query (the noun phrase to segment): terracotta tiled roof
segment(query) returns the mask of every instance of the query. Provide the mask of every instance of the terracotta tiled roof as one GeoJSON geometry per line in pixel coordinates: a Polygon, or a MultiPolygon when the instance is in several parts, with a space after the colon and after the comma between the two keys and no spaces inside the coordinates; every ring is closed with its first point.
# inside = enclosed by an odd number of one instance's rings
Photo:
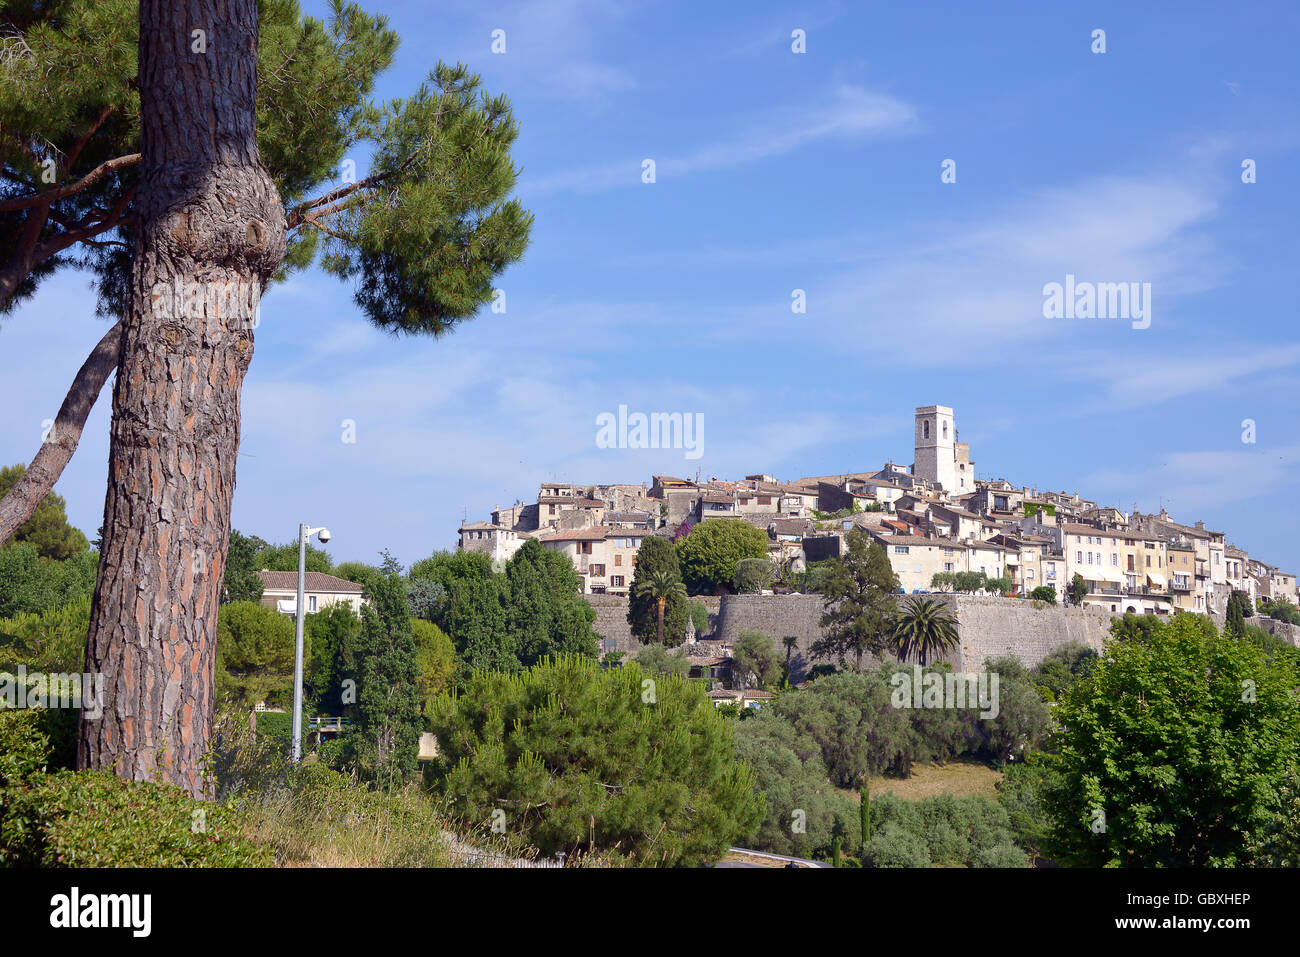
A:
{"type": "Polygon", "coordinates": [[[555,542],[598,540],[603,540],[613,531],[630,531],[628,530],[612,530],[605,526],[597,526],[561,532],[545,536],[540,539],[543,544],[555,542]]]}
{"type": "MultiPolygon", "coordinates": [[[[310,592],[347,593],[360,595],[363,591],[362,585],[327,574],[309,571],[305,573],[305,591],[310,592]]],[[[297,572],[261,570],[258,574],[265,588],[278,591],[296,591],[298,578],[297,572]]]]}

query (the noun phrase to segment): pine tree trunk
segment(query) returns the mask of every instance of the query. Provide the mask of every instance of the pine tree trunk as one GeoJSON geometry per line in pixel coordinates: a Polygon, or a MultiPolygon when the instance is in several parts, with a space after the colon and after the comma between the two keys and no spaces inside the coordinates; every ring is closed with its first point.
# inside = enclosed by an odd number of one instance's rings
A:
{"type": "Polygon", "coordinates": [[[217,619],[239,443],[241,385],[253,353],[253,317],[263,284],[279,265],[285,250],[284,214],[274,185],[259,160],[255,135],[257,0],[142,0],[140,7],[139,77],[142,121],[141,180],[137,198],[139,229],[116,383],[100,566],[92,607],[86,669],[104,674],[103,716],[80,722],[78,768],[112,770],[122,778],[173,782],[198,797],[210,791],[200,774],[212,726],[217,619]]]}

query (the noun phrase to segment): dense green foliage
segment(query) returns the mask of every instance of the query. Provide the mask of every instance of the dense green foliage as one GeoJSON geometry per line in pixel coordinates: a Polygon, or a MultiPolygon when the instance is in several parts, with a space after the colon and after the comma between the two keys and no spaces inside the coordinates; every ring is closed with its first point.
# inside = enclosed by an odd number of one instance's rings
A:
{"type": "Polygon", "coordinates": [[[691,599],[688,603],[688,616],[696,634],[697,638],[702,637],[708,633],[710,628],[709,615],[707,607],[703,602],[691,599]]]}
{"type": "MultiPolygon", "coordinates": [[[[299,545],[295,542],[274,545],[263,542],[255,554],[253,561],[255,570],[283,571],[297,572],[299,560],[299,545]]],[[[305,571],[333,574],[332,560],[326,551],[309,543],[305,550],[305,571]]]]}
{"type": "Polygon", "coordinates": [[[441,589],[440,599],[431,587],[421,586],[410,594],[425,597],[420,610],[451,639],[458,657],[460,678],[476,668],[494,668],[507,671],[519,670],[549,655],[572,653],[596,656],[600,640],[592,628],[596,612],[581,596],[581,579],[566,556],[546,549],[535,539],[526,543],[506,564],[503,572],[495,572],[488,557],[475,552],[441,552],[414,564],[410,570],[411,582],[427,582],[441,589]]]}
{"type": "Polygon", "coordinates": [[[98,552],[86,550],[62,561],[41,557],[39,547],[29,542],[9,544],[0,549],[0,619],[25,614],[40,615],[90,596],[93,592],[98,562],[98,552]]]}
{"type": "Polygon", "coordinates": [[[758,631],[744,630],[738,636],[732,647],[732,672],[733,682],[738,682],[742,687],[768,689],[773,688],[781,676],[783,661],[772,638],[758,631]]]}
{"type": "Polygon", "coordinates": [[[1088,584],[1081,574],[1076,572],[1072,577],[1066,593],[1067,603],[1074,606],[1081,606],[1088,593],[1088,584]]]}
{"type": "Polygon", "coordinates": [[[893,621],[891,638],[894,643],[898,661],[908,661],[914,659],[924,666],[930,661],[941,658],[943,654],[956,647],[958,640],[956,620],[946,605],[939,601],[918,596],[911,596],[903,599],[899,610],[893,621]]]}
{"type": "Polygon", "coordinates": [[[681,569],[677,550],[672,542],[657,536],[646,536],[638,550],[634,572],[630,588],[627,618],[633,635],[645,643],[654,642],[679,644],[685,637],[690,609],[685,595],[671,584],[682,582],[681,569]],[[662,607],[662,642],[659,637],[661,606],[654,589],[647,586],[650,581],[658,581],[665,597],[662,607]]]}
{"type": "Polygon", "coordinates": [[[644,646],[636,653],[635,660],[646,674],[670,674],[685,677],[691,668],[682,649],[674,650],[666,646],[652,643],[644,646]]]}
{"type": "Polygon", "coordinates": [[[1059,700],[1074,682],[1089,674],[1098,657],[1095,651],[1081,642],[1073,641],[1053,649],[1031,673],[1045,700],[1052,701],[1059,700]]]}
{"type": "Polygon", "coordinates": [[[433,697],[448,689],[452,684],[457,671],[455,648],[449,637],[435,624],[413,617],[411,624],[416,653],[417,684],[423,711],[427,711],[433,697]]]}
{"type": "Polygon", "coordinates": [[[735,761],[731,722],[717,715],[698,684],[673,676],[648,677],[635,662],[605,672],[590,658],[569,656],[543,662],[516,674],[478,670],[455,694],[436,698],[431,715],[440,753],[433,772],[436,783],[464,824],[475,828],[498,820],[504,832],[521,835],[547,855],[611,850],[641,864],[688,866],[713,859],[756,826],[764,811],[748,769],[735,761]]]}
{"type": "Polygon", "coordinates": [[[236,529],[232,529],[226,557],[222,591],[222,602],[260,602],[264,591],[263,583],[257,573],[262,568],[257,563],[258,549],[265,546],[260,539],[253,539],[245,536],[236,529]]]}
{"type": "Polygon", "coordinates": [[[855,847],[860,841],[858,814],[852,802],[834,788],[819,749],[808,747],[808,742],[792,725],[765,708],[751,719],[740,722],[735,726],[736,758],[752,769],[756,789],[764,795],[765,814],[755,830],[745,837],[744,846],[775,853],[812,858],[827,855],[836,836],[848,836],[855,847]]]}
{"type": "Polygon", "coordinates": [[[0,670],[14,670],[21,664],[32,670],[50,673],[81,672],[83,668],[89,624],[91,600],[87,594],[68,604],[50,608],[41,614],[21,614],[9,619],[0,619],[0,670]]]}
{"type": "MultiPolygon", "coordinates": [[[[236,602],[223,605],[219,613],[216,673],[216,692],[218,700],[226,701],[245,711],[251,711],[260,701],[273,708],[283,708],[291,705],[294,661],[295,626],[292,618],[266,606],[250,602],[236,602]]],[[[305,650],[304,661],[311,657],[305,650]]]]}
{"type": "Polygon", "coordinates": [[[1274,619],[1283,621],[1296,625],[1300,625],[1300,608],[1288,601],[1279,599],[1279,600],[1267,603],[1261,602],[1261,612],[1274,619]]]}
{"type": "Polygon", "coordinates": [[[395,574],[374,580],[368,593],[369,604],[362,607],[362,626],[355,642],[358,673],[357,721],[344,741],[345,762],[363,777],[386,789],[393,789],[412,779],[416,773],[420,734],[423,723],[420,712],[421,695],[417,650],[403,583],[395,574]]]}
{"type": "Polygon", "coordinates": [[[1030,593],[1030,598],[1034,600],[1046,602],[1053,605],[1057,604],[1058,596],[1055,588],[1049,585],[1044,585],[1034,588],[1030,593]]]}
{"type": "Polygon", "coordinates": [[[268,866],[272,857],[243,836],[247,822],[243,815],[220,803],[195,801],[175,786],[125,781],[110,774],[53,770],[59,766],[56,736],[49,731],[52,713],[37,709],[0,710],[0,866],[79,867],[117,867],[268,866]]]}
{"type": "Polygon", "coordinates": [[[946,794],[915,801],[908,801],[887,793],[872,798],[870,810],[872,837],[867,847],[864,864],[873,867],[912,867],[951,866],[1005,868],[1021,868],[1029,865],[1025,851],[1016,846],[1009,815],[999,804],[978,796],[956,797],[946,794]]]}
{"type": "Polygon", "coordinates": [[[893,620],[897,610],[895,596],[900,586],[884,549],[859,528],[845,534],[846,555],[826,561],[826,577],[820,588],[827,601],[827,610],[820,621],[826,635],[814,643],[811,650],[815,658],[845,660],[851,656],[860,671],[865,654],[879,654],[889,646],[893,620]]]}
{"type": "MultiPolygon", "coordinates": [[[[35,546],[40,557],[58,562],[86,552],[89,548],[89,542],[83,533],[68,523],[65,499],[51,491],[41,500],[32,516],[15,530],[9,542],[28,543],[35,546]]],[[[18,464],[0,469],[0,499],[25,475],[26,466],[18,464]]]]}
{"type": "Polygon", "coordinates": [[[361,620],[349,605],[341,603],[325,607],[304,619],[304,696],[314,709],[323,715],[355,717],[355,683],[357,679],[357,641],[361,627],[361,620]]]}
{"type": "Polygon", "coordinates": [[[746,559],[766,559],[768,554],[768,538],[765,533],[747,522],[725,519],[706,519],[691,529],[690,533],[677,543],[682,578],[690,594],[719,593],[732,589],[739,563],[746,559]]]}
{"type": "Polygon", "coordinates": [[[776,571],[775,566],[766,558],[746,558],[737,562],[733,583],[735,591],[742,594],[756,594],[771,587],[776,571]]]}
{"type": "Polygon", "coordinates": [[[1239,638],[1244,637],[1246,626],[1245,618],[1251,616],[1253,609],[1249,608],[1250,601],[1249,596],[1239,591],[1234,590],[1230,595],[1228,600],[1224,633],[1232,637],[1239,638]]]}
{"type": "MultiPolygon", "coordinates": [[[[781,719],[792,726],[801,745],[796,749],[802,758],[817,752],[833,782],[845,788],[861,786],[870,775],[906,776],[916,762],[943,761],[967,755],[1001,764],[1038,745],[1046,735],[1050,718],[1028,672],[1013,658],[986,661],[987,668],[998,673],[997,715],[985,717],[972,699],[967,707],[897,707],[895,701],[894,665],[867,672],[843,671],[819,677],[777,697],[762,713],[766,720],[781,719]]],[[[952,670],[945,664],[922,669],[922,675],[944,675],[952,670]]]]}
{"type": "Polygon", "coordinates": [[[1030,754],[1026,760],[1009,764],[1005,767],[1003,778],[997,783],[998,802],[1008,814],[1009,824],[1018,846],[1022,848],[1033,858],[1041,857],[1052,825],[1046,802],[1047,791],[1057,783],[1058,774],[1050,761],[1037,754],[1030,754]]]}
{"type": "Polygon", "coordinates": [[[108,773],[64,771],[32,777],[26,785],[6,790],[0,825],[0,859],[9,866],[72,867],[263,867],[272,864],[272,854],[243,836],[244,816],[218,803],[196,801],[176,786],[142,782],[129,782],[108,773]]]}
{"type": "Polygon", "coordinates": [[[1086,866],[1230,866],[1251,863],[1252,848],[1275,826],[1284,804],[1283,789],[1300,764],[1300,704],[1295,695],[1300,673],[1291,657],[1275,657],[1252,643],[1217,634],[1211,620],[1183,613],[1125,640],[1112,641],[1089,674],[1074,684],[1054,713],[1059,729],[1051,741],[1060,780],[1046,798],[1054,821],[1049,854],[1061,863],[1086,866]]]}
{"type": "Polygon", "coordinates": [[[685,600],[686,592],[684,584],[673,576],[669,569],[661,569],[650,574],[642,574],[632,587],[637,598],[648,599],[654,603],[656,627],[654,642],[661,644],[666,644],[664,621],[667,605],[670,599],[685,600]]]}

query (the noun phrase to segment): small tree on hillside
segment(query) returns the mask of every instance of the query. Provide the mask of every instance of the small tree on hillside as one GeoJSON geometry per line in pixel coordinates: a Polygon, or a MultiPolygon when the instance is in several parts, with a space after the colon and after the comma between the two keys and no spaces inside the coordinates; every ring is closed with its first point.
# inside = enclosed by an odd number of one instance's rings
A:
{"type": "Polygon", "coordinates": [[[1055,588],[1048,585],[1039,586],[1032,590],[1030,597],[1035,600],[1046,602],[1055,605],[1057,602],[1057,594],[1055,588]]]}
{"type": "Polygon", "coordinates": [[[748,594],[757,594],[770,587],[776,570],[772,562],[765,558],[742,559],[737,564],[733,582],[734,587],[737,593],[748,594]]]}
{"type": "Polygon", "coordinates": [[[820,620],[826,635],[814,643],[811,650],[815,658],[844,658],[851,655],[860,671],[865,653],[878,653],[888,646],[893,618],[897,610],[895,597],[899,584],[883,548],[864,531],[856,529],[844,535],[848,554],[827,561],[828,577],[822,589],[827,609],[820,620]]]}
{"type": "Polygon", "coordinates": [[[767,558],[769,541],[767,534],[744,521],[714,518],[703,521],[678,543],[682,579],[692,594],[724,591],[732,588],[738,564],[744,559],[767,558]]]}
{"type": "Polygon", "coordinates": [[[1075,573],[1067,590],[1068,604],[1075,606],[1081,606],[1089,591],[1087,582],[1080,574],[1075,573]]]}
{"type": "MultiPolygon", "coordinates": [[[[677,551],[669,540],[656,536],[646,536],[638,550],[630,592],[627,619],[632,632],[641,642],[648,643],[657,639],[660,629],[658,600],[651,591],[640,586],[661,572],[665,573],[674,581],[681,582],[681,574],[677,551]]],[[[663,635],[673,644],[680,642],[685,634],[689,612],[686,597],[674,590],[669,593],[663,609],[663,635]]]]}
{"type": "Polygon", "coordinates": [[[1242,592],[1234,590],[1230,595],[1228,601],[1225,628],[1225,633],[1235,638],[1243,638],[1246,633],[1246,626],[1245,619],[1248,613],[1249,596],[1242,592]]]}
{"type": "Polygon", "coordinates": [[[745,630],[740,633],[732,648],[732,676],[744,687],[756,685],[760,688],[769,688],[775,684],[781,672],[782,663],[772,638],[756,630],[745,630]]]}
{"type": "Polygon", "coordinates": [[[688,867],[716,859],[755,829],[763,817],[763,804],[749,769],[734,758],[732,722],[716,713],[699,683],[669,675],[648,676],[636,662],[605,671],[590,658],[571,656],[545,661],[518,674],[478,671],[455,694],[435,698],[430,720],[440,751],[431,776],[464,826],[481,828],[503,813],[508,831],[521,836],[548,857],[559,852],[608,852],[638,863],[688,867]]]}

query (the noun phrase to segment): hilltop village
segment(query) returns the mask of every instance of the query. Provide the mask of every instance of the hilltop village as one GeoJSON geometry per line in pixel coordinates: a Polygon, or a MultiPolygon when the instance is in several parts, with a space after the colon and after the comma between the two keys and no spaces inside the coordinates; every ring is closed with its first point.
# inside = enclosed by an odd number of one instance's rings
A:
{"type": "Polygon", "coordinates": [[[1088,586],[1082,602],[1116,613],[1168,615],[1178,610],[1221,615],[1233,590],[1248,593],[1253,600],[1298,602],[1296,576],[1227,543],[1224,532],[1175,521],[1164,509],[1158,514],[1126,513],[1073,493],[1046,491],[975,478],[969,445],[959,441],[952,408],[935,405],[916,408],[914,459],[908,468],[888,461],[879,470],[805,477],[785,483],[768,474],[751,474],[738,481],[653,476],[650,485],[543,483],[535,502],[493,508],[490,520],[462,524],[458,547],[485,553],[498,563],[508,560],[529,537],[569,556],[582,577],[585,594],[627,594],[637,551],[646,536],[672,537],[708,518],[747,522],[768,533],[771,561],[779,568],[801,571],[810,563],[841,555],[846,532],[861,528],[884,547],[904,593],[937,592],[936,574],[982,571],[989,579],[1011,579],[1013,595],[1027,596],[1044,585],[1062,597],[1077,573],[1088,586]]]}

